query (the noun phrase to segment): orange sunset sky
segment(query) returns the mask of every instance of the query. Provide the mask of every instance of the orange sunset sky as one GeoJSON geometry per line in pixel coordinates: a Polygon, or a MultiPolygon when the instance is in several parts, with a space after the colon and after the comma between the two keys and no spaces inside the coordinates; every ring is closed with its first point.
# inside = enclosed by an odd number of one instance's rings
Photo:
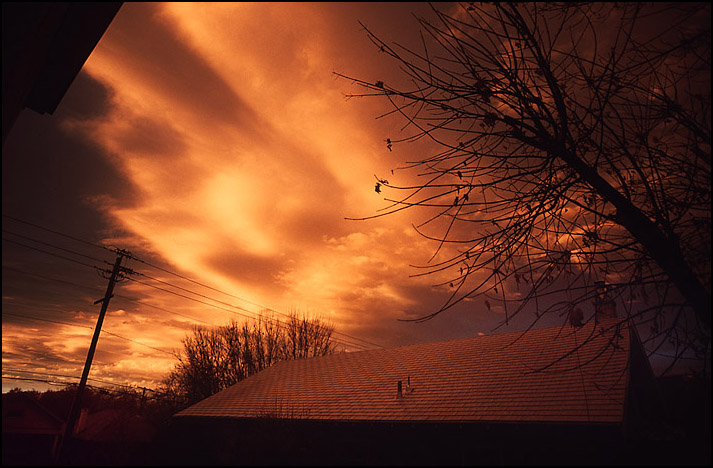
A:
{"type": "Polygon", "coordinates": [[[406,161],[417,146],[389,152],[384,139],[398,137],[402,121],[377,117],[388,110],[387,103],[373,99],[345,99],[345,94],[359,91],[349,80],[335,78],[334,71],[370,80],[397,80],[393,65],[369,42],[359,20],[391,41],[412,44],[418,38],[412,14],[429,14],[426,4],[255,4],[125,3],[52,117],[24,110],[5,144],[3,160],[3,215],[3,257],[3,391],[17,386],[43,388],[44,383],[19,378],[68,382],[80,376],[89,343],[107,281],[91,267],[110,268],[115,256],[109,251],[51,232],[47,229],[99,245],[129,249],[138,259],[124,264],[148,276],[118,283],[103,326],[89,381],[93,385],[126,384],[155,388],[174,360],[172,353],[193,325],[221,325],[270,308],[277,318],[294,310],[323,317],[335,325],[340,346],[351,351],[490,333],[502,316],[480,304],[468,304],[423,325],[399,321],[434,312],[449,294],[436,276],[413,277],[434,252],[435,244],[420,237],[411,226],[424,214],[406,213],[365,221],[347,220],[374,215],[388,203],[374,191],[375,175],[384,176],[406,161]],[[209,290],[165,271],[166,269],[216,289],[209,290]]]}
{"type": "MultiPolygon", "coordinates": [[[[404,321],[432,313],[448,300],[449,287],[438,286],[446,277],[418,276],[438,246],[413,230],[428,213],[411,211],[365,220],[390,204],[374,189],[375,175],[406,185],[410,176],[398,167],[429,152],[427,142],[387,149],[385,140],[404,137],[398,116],[377,117],[391,110],[381,99],[344,98],[360,91],[351,81],[335,77],[336,72],[370,81],[396,82],[401,76],[392,62],[371,44],[359,21],[385,40],[415,47],[420,43],[415,15],[429,15],[429,5],[421,3],[124,3],[53,116],[23,110],[3,148],[3,392],[15,387],[46,389],[49,382],[78,382],[86,355],[107,282],[93,267],[110,268],[116,255],[101,247],[129,249],[137,258],[124,264],[139,273],[117,285],[104,323],[88,384],[99,386],[131,385],[156,389],[169,370],[182,338],[196,325],[222,325],[270,309],[277,319],[292,311],[323,317],[334,325],[339,348],[354,351],[526,329],[536,317],[528,310],[502,328],[503,307],[467,300],[424,324],[404,321]]],[[[563,317],[550,317],[537,325],[561,325],[563,317]]],[[[520,291],[506,291],[515,299],[520,291]]]]}

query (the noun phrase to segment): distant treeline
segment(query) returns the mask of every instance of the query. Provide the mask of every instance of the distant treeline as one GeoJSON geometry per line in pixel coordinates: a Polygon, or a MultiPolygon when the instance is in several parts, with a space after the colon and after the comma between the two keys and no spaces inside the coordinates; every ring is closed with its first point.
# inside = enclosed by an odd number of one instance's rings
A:
{"type": "Polygon", "coordinates": [[[177,354],[177,363],[165,380],[163,390],[176,400],[191,404],[208,397],[282,360],[305,358],[333,353],[336,347],[333,338],[334,327],[318,318],[310,318],[292,313],[283,321],[264,314],[255,319],[240,323],[233,321],[222,327],[195,327],[192,333],[184,338],[182,351],[177,354]]]}

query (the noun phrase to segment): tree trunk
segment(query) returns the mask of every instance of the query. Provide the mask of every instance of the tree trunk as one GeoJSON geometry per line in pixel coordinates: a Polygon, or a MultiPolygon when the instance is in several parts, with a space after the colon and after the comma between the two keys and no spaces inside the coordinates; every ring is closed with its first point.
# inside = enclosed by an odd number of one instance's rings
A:
{"type": "Polygon", "coordinates": [[[668,276],[678,289],[686,301],[694,310],[699,319],[710,329],[711,319],[711,301],[710,294],[701,282],[685,259],[679,245],[678,239],[667,237],[653,222],[603,178],[580,158],[571,152],[557,145],[552,145],[558,149],[553,153],[562,159],[582,177],[586,182],[590,184],[599,195],[616,208],[615,221],[630,232],[632,236],[640,242],[651,257],[668,276]]]}

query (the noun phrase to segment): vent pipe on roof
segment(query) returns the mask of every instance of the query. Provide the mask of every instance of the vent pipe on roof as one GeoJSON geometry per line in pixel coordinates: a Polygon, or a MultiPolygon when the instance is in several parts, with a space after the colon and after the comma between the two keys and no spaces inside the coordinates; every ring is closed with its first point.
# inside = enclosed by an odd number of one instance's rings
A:
{"type": "Polygon", "coordinates": [[[413,392],[414,390],[411,386],[411,381],[410,376],[408,376],[407,381],[405,388],[404,389],[403,381],[399,380],[397,384],[397,399],[399,398],[403,398],[407,395],[413,392]]]}
{"type": "Polygon", "coordinates": [[[411,387],[410,375],[409,377],[408,375],[407,382],[405,390],[405,393],[408,394],[412,392],[413,390],[411,387]]]}

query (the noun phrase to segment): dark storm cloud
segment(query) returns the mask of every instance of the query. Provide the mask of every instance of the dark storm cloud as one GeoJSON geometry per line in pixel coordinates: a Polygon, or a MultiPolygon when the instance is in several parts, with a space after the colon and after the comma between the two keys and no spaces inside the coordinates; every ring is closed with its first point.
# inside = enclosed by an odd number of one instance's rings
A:
{"type": "Polygon", "coordinates": [[[32,211],[35,221],[43,220],[62,227],[74,224],[85,230],[96,220],[96,215],[86,203],[87,196],[99,193],[112,194],[120,193],[124,199],[131,200],[131,185],[103,155],[103,150],[77,135],[70,135],[60,127],[62,121],[24,111],[19,118],[3,149],[3,172],[2,177],[3,213],[18,215],[32,211]]]}
{"type": "Polygon", "coordinates": [[[55,118],[66,118],[76,120],[86,120],[99,119],[103,117],[112,104],[113,91],[102,83],[94,78],[85,70],[81,70],[74,80],[61,102],[55,114],[55,118]]]}

